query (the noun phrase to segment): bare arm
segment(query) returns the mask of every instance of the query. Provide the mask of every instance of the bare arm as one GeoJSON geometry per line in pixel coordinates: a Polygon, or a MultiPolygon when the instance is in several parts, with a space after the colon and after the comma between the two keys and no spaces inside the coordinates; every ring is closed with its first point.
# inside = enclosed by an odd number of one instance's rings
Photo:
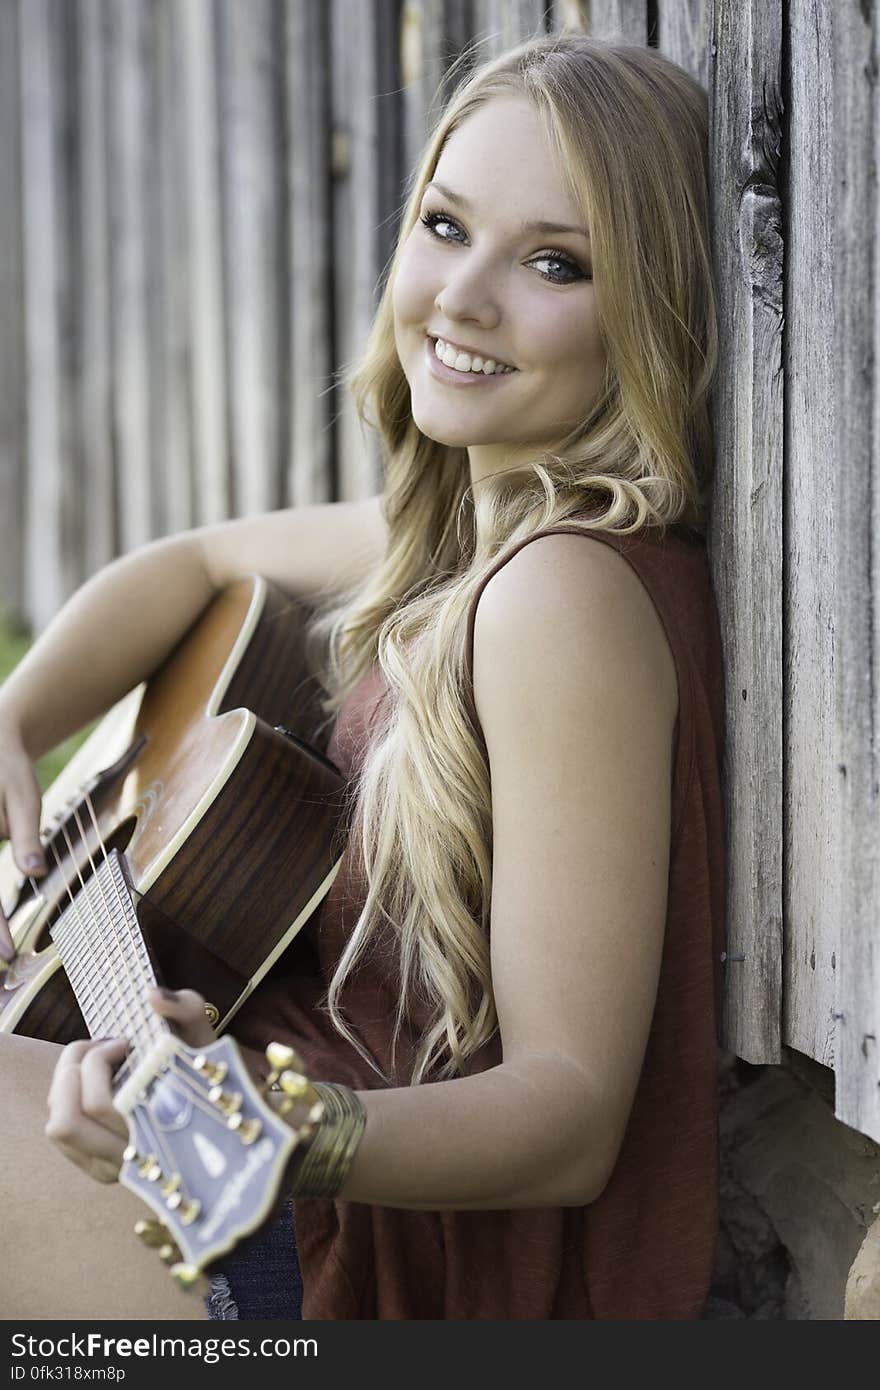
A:
{"type": "MultiPolygon", "coordinates": [[[[669,865],[673,735],[678,703],[676,666],[657,611],[626,560],[601,542],[557,534],[541,538],[512,558],[488,583],[477,608],[474,636],[474,692],[491,765],[493,840],[491,923],[492,977],[503,1051],[499,1066],[449,1081],[357,1091],[367,1115],[365,1131],[339,1195],[348,1201],[433,1211],[583,1206],[602,1193],[616,1164],[638,1085],[655,1005],[666,920],[669,865]]],[[[98,1158],[117,1174],[126,1131],[111,1106],[110,1073],[99,1056],[88,1065],[95,1080],[92,1115],[105,1129],[92,1129],[75,1069],[57,1081],[48,1133],[87,1170],[98,1158]]],[[[202,996],[182,990],[175,1018],[204,1023],[202,996]]],[[[73,1043],[78,1061],[94,1045],[73,1043]]]]}
{"type": "MultiPolygon", "coordinates": [[[[190,531],[151,543],[103,567],[69,599],[0,689],[0,838],[9,837],[18,869],[28,873],[27,856],[39,852],[40,792],[31,763],[102,713],[155,671],[218,590],[250,573],[259,573],[291,594],[306,599],[345,588],[368,575],[384,555],[386,532],[378,496],[362,501],[298,507],[190,531]]],[[[0,956],[11,954],[11,940],[0,908],[0,956]]]]}
{"type": "Polygon", "coordinates": [[[0,690],[0,737],[16,730],[29,757],[38,758],[105,710],[156,669],[217,591],[246,574],[258,572],[290,593],[307,598],[345,586],[368,574],[384,553],[385,531],[378,497],[364,501],[299,507],[195,530],[148,544],[104,567],[72,595],[0,690]]]}

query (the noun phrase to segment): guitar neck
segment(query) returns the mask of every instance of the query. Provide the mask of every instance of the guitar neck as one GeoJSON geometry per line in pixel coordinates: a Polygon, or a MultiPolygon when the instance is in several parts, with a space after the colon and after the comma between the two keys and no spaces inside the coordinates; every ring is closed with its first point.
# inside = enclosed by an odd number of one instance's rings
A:
{"type": "Polygon", "coordinates": [[[157,982],[137,917],[132,893],[119,852],[113,849],[98,861],[91,876],[75,892],[50,931],[91,1037],[122,1037],[130,1043],[129,1064],[149,1056],[171,1030],[149,1005],[147,993],[157,982]]]}

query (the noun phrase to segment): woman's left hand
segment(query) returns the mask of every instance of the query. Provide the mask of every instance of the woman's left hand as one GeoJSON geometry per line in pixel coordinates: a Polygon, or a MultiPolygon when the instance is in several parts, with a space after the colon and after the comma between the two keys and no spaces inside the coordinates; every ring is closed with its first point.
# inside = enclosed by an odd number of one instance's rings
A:
{"type": "MultiPolygon", "coordinates": [[[[128,1042],[123,1039],[77,1040],[63,1048],[54,1072],[48,1098],[49,1116],[44,1133],[70,1160],[100,1183],[117,1182],[128,1140],[128,1126],[113,1104],[112,1077],[128,1051],[128,1042]]],[[[216,1040],[205,1012],[205,1000],[193,990],[167,991],[152,989],[148,997],[155,1012],[169,1021],[175,1032],[187,1046],[202,1047],[216,1040]]]]}

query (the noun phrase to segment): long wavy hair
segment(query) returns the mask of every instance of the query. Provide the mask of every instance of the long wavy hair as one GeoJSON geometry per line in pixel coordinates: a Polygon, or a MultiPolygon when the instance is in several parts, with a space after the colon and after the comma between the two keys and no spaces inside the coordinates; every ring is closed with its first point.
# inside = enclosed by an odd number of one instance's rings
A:
{"type": "Polygon", "coordinates": [[[325,1006],[336,1027],[384,1080],[389,1079],[345,1020],[345,981],[388,932],[401,985],[392,1041],[392,1070],[401,1030],[418,1001],[422,1021],[409,1084],[461,1075],[474,1053],[498,1031],[488,950],[492,860],[491,786],[485,744],[465,705],[467,615],[474,593],[501,553],[542,528],[573,519],[584,529],[629,533],[678,525],[704,532],[712,464],[709,394],[717,360],[717,324],[708,231],[707,93],[688,73],[651,48],[566,33],[532,38],[483,63],[460,82],[437,119],[405,195],[398,242],[364,352],[340,377],[352,393],[361,423],[379,432],[384,473],[382,504],[388,538],[383,562],[356,590],[332,596],[312,617],[308,634],[327,697],[322,707],[329,721],[377,660],[387,686],[385,713],[349,786],[351,848],[367,890],[363,907],[328,987],[325,1006]],[[401,252],[447,139],[485,101],[511,94],[531,101],[558,153],[591,236],[595,303],[608,361],[604,385],[576,428],[537,451],[533,461],[471,484],[467,451],[426,438],[412,419],[409,386],[395,348],[392,293],[401,252]]]}

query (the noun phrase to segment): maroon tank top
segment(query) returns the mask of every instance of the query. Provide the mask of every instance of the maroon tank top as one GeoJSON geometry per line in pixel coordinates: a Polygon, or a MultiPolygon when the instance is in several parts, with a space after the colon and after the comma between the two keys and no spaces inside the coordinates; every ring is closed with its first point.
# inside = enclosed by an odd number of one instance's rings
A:
{"type": "MultiPolygon", "coordinates": [[[[680,691],[672,786],[672,823],[667,918],[657,997],[642,1070],[616,1168],[600,1197],[586,1207],[500,1211],[415,1211],[341,1201],[310,1199],[295,1202],[294,1218],[304,1286],[303,1319],[676,1320],[701,1318],[711,1282],[718,1225],[719,1180],[717,1050],[725,911],[725,866],[721,776],[724,730],[723,668],[718,617],[703,537],[683,527],[620,537],[563,524],[540,531],[499,556],[491,575],[538,535],[570,531],[619,550],[635,571],[658,610],[674,657],[680,691]]],[[[348,852],[320,912],[239,1014],[232,1031],[245,1046],[262,1049],[271,1038],[288,1041],[303,1054],[310,1076],[368,1090],[383,1084],[351,1046],[336,1033],[322,1004],[324,991],[365,898],[348,852]]],[[[379,950],[360,969],[343,997],[344,1013],[372,1054],[397,1084],[406,1084],[420,1034],[418,1018],[398,1043],[397,1073],[391,1071],[390,1046],[398,977],[390,952],[379,950]]],[[[336,722],[327,753],[347,775],[360,763],[385,691],[376,665],[351,693],[336,722]]],[[[471,603],[467,632],[468,705],[475,728],[480,730],[472,692],[473,624],[481,586],[471,603]]],[[[474,1073],[500,1064],[501,1046],[497,1035],[471,1060],[474,1073]]]]}

